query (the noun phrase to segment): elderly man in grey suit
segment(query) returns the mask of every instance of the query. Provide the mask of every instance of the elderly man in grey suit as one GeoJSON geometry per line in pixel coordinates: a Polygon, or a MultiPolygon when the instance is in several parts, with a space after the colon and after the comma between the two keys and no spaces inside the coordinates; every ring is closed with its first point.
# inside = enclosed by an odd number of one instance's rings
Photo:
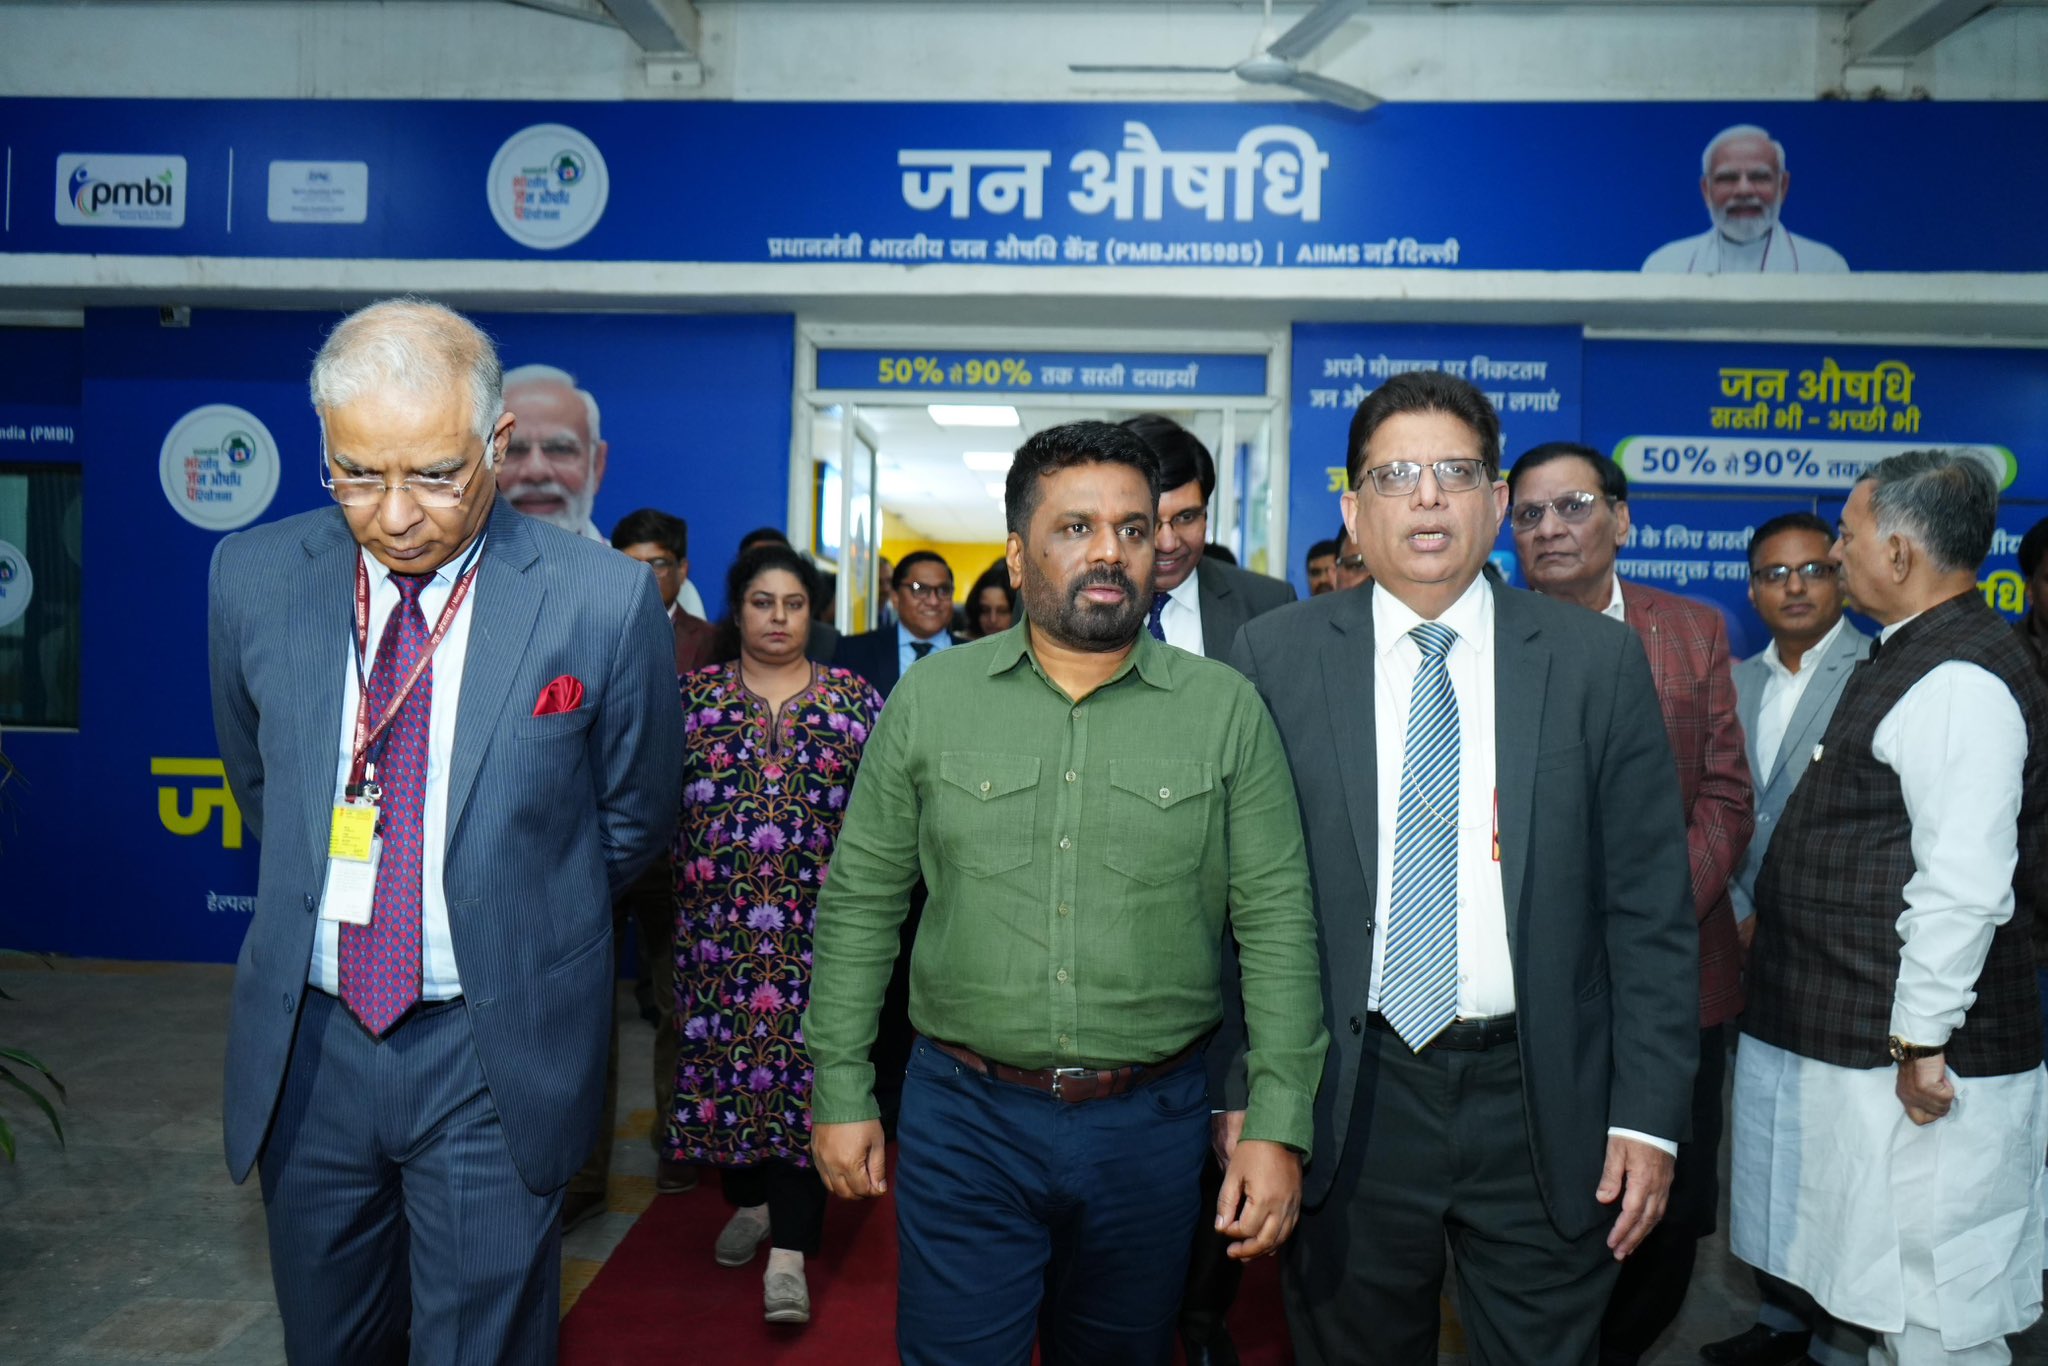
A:
{"type": "MultiPolygon", "coordinates": [[[[1617,1266],[1661,1218],[1689,1111],[1698,1044],[1698,942],[1678,779],[1645,652],[1632,630],[1599,614],[1504,586],[1483,572],[1507,506],[1497,414],[1464,379],[1425,371],[1395,377],[1367,396],[1353,420],[1344,519],[1374,572],[1372,589],[1327,594],[1253,620],[1232,657],[1263,694],[1281,731],[1300,797],[1321,930],[1325,1021],[1334,1042],[1315,1101],[1316,1161],[1304,1176],[1304,1216],[1286,1257],[1285,1296],[1298,1362],[1404,1366],[1434,1359],[1447,1240],[1455,1264],[1469,1349],[1477,1366],[1591,1364],[1617,1266]]],[[[1240,1079],[1225,1080],[1225,1106],[1241,1105],[1240,1079]]]]}
{"type": "MultiPolygon", "coordinates": [[[[1750,599],[1773,638],[1770,646],[1733,669],[1738,706],[1755,793],[1756,830],[1730,892],[1745,948],[1756,935],[1754,888],[1771,836],[1828,725],[1854,665],[1868,655],[1872,640],[1847,621],[1838,565],[1828,556],[1835,532],[1819,517],[1803,510],[1773,518],[1755,530],[1749,545],[1750,599]]],[[[1760,1305],[1756,1322],[1741,1334],[1702,1346],[1701,1357],[1712,1366],[1788,1366],[1807,1357],[1821,1366],[1859,1366],[1868,1356],[1868,1339],[1859,1329],[1834,1321],[1803,1292],[1759,1270],[1760,1305]]]]}
{"type": "Polygon", "coordinates": [[[653,579],[626,557],[515,512],[494,486],[514,418],[503,412],[499,361],[487,336],[452,310],[412,300],[374,304],[339,323],[314,361],[311,386],[323,433],[323,482],[339,505],[225,537],[212,559],[209,617],[214,718],[229,782],[262,844],[257,910],[237,963],[226,1060],[225,1145],[234,1179],[259,1166],[287,1357],[295,1363],[554,1361],[558,1317],[561,1189],[589,1151],[603,1090],[613,986],[610,906],[670,836],[679,799],[681,732],[670,632],[653,579]]]}

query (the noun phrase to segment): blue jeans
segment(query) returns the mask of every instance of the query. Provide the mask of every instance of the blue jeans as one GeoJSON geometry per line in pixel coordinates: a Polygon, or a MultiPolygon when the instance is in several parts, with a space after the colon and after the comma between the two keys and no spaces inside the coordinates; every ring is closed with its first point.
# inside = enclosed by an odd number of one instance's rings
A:
{"type": "Polygon", "coordinates": [[[912,1051],[904,1085],[895,1191],[900,1251],[898,1343],[905,1366],[1025,1366],[1039,1332],[1045,1366],[1165,1366],[1173,1360],[1176,1315],[1200,1201],[1198,1180],[1208,1146],[1209,1112],[1204,1073],[1198,1061],[1119,1096],[1070,1105],[1025,1087],[986,1078],[919,1038],[912,1051]]]}

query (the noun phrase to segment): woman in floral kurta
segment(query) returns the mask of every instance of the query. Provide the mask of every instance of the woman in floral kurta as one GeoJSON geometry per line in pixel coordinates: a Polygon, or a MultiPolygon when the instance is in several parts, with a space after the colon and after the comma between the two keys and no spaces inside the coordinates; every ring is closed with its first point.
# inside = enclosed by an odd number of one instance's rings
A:
{"type": "Polygon", "coordinates": [[[737,1211],[718,1240],[714,1255],[724,1266],[747,1263],[765,1240],[771,1243],[764,1307],[771,1321],[808,1321],[802,1257],[817,1250],[826,1196],[808,1160],[810,1069],[799,1022],[808,1000],[813,914],[865,739],[882,702],[859,676],[804,660],[814,573],[787,546],[767,545],[749,551],[733,569],[728,636],[737,635],[738,660],[684,676],[685,786],[676,853],[678,1082],[665,1145],[670,1159],[721,1166],[727,1198],[737,1211]]]}

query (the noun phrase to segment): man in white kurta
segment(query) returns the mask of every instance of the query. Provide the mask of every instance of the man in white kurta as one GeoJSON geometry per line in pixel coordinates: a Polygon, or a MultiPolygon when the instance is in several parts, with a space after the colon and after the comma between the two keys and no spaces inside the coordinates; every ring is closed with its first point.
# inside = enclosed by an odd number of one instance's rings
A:
{"type": "MultiPolygon", "coordinates": [[[[2041,809],[2026,791],[2041,772],[2042,689],[1992,628],[1974,582],[1995,522],[1996,482],[1969,458],[1920,451],[1881,462],[1851,494],[1833,552],[1856,603],[1885,626],[1868,673],[1852,681],[1771,848],[1760,885],[1751,1006],[1737,1061],[1732,1148],[1733,1249],[1739,1258],[1806,1289],[1830,1314],[1880,1333],[1872,1363],[2009,1362],[2004,1339],[2041,1315],[2044,1144],[2048,1144],[2048,1075],[2021,1030],[2039,1002],[2020,985],[2032,970],[2025,923],[2038,892],[2041,809]],[[1847,857],[1828,813],[1881,810],[1867,795],[1830,801],[1830,786],[1860,761],[1895,775],[1911,852],[1896,922],[1896,973],[1889,999],[1889,1066],[1823,1060],[1857,1044],[1853,1033],[1810,1021],[1855,1014],[1892,965],[1857,961],[1850,940],[1888,901],[1875,887],[1840,886],[1840,908],[1826,907],[1798,882],[1795,864],[1847,857]]],[[[1873,841],[1867,862],[1883,866],[1889,854],[1873,841]]]]}

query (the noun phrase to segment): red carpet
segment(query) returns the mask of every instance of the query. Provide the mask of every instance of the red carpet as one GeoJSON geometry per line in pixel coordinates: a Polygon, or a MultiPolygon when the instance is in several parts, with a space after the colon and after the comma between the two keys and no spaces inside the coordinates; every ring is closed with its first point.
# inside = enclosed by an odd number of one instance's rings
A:
{"type": "MultiPolygon", "coordinates": [[[[710,1172],[696,1191],[658,1197],[633,1227],[561,1323],[562,1366],[645,1366],[652,1362],[679,1362],[694,1366],[752,1366],[756,1363],[832,1363],[836,1366],[884,1366],[897,1360],[894,1343],[896,1244],[892,1199],[857,1203],[834,1201],[828,1213],[822,1254],[806,1261],[813,1312],[809,1326],[768,1325],[761,1318],[761,1282],[766,1253],[744,1268],[717,1267],[710,1248],[730,1213],[710,1172]]],[[[1277,1263],[1268,1257],[1250,1267],[1231,1323],[1246,1366],[1284,1366],[1290,1356],[1279,1296],[1277,1263]]]]}

